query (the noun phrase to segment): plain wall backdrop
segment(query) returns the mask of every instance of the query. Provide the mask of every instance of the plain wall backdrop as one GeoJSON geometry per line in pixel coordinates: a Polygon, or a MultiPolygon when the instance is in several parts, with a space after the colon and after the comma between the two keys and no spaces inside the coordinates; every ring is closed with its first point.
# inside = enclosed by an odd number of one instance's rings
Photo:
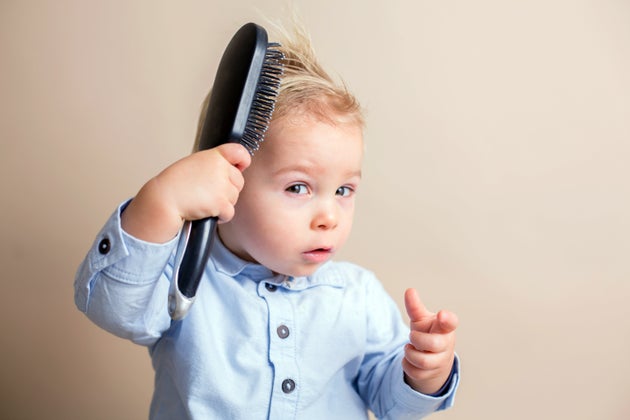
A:
{"type": "MultiPolygon", "coordinates": [[[[415,286],[430,309],[449,308],[460,316],[457,350],[462,360],[463,377],[455,408],[433,418],[454,419],[629,419],[630,271],[630,2],[623,0],[532,0],[304,1],[295,1],[323,64],[332,73],[341,76],[367,109],[367,152],[353,236],[341,256],[374,270],[402,309],[403,289],[415,286]]],[[[74,306],[72,284],[75,271],[107,216],[157,171],[191,151],[200,105],[212,81],[221,54],[236,29],[248,21],[287,20],[287,0],[181,1],[5,1],[0,2],[0,161],[2,285],[0,367],[0,417],[8,419],[146,419],[154,376],[146,350],[96,328],[74,306]]]]}

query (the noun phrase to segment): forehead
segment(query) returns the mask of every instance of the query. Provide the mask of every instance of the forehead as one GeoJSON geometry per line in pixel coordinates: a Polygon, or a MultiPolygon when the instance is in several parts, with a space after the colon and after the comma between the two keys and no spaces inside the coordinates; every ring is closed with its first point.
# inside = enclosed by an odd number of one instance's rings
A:
{"type": "Polygon", "coordinates": [[[363,138],[361,126],[353,122],[342,122],[324,121],[301,113],[296,115],[288,115],[276,120],[271,123],[259,150],[254,157],[254,161],[265,159],[281,160],[286,159],[292,160],[301,159],[334,161],[340,164],[360,166],[363,154],[363,138]]]}

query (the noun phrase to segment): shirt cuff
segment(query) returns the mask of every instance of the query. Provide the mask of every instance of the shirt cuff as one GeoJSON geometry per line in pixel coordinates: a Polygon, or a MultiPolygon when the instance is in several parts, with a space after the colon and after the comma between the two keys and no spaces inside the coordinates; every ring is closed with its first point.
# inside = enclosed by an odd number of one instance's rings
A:
{"type": "Polygon", "coordinates": [[[433,397],[438,397],[443,396],[450,387],[451,383],[452,383],[453,377],[457,369],[456,365],[457,361],[457,359],[455,359],[450,373],[449,376],[441,388],[436,392],[431,394],[426,394],[433,397]]]}
{"type": "Polygon", "coordinates": [[[102,271],[112,278],[119,281],[134,284],[139,284],[154,281],[161,275],[177,243],[178,236],[163,244],[147,242],[134,237],[123,230],[121,224],[121,214],[131,200],[128,200],[120,205],[110,217],[97,236],[88,254],[89,267],[92,272],[102,271]]]}

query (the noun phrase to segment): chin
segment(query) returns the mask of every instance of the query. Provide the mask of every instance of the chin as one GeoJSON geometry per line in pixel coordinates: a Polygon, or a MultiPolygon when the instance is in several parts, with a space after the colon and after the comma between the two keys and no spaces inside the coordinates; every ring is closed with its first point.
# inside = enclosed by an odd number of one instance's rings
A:
{"type": "Polygon", "coordinates": [[[313,275],[321,266],[325,264],[326,263],[322,263],[313,266],[309,266],[301,269],[296,272],[297,273],[292,276],[295,277],[307,277],[313,275]]]}
{"type": "Polygon", "coordinates": [[[274,270],[274,272],[288,276],[293,277],[306,277],[310,276],[316,272],[323,264],[311,265],[304,267],[296,267],[292,268],[288,266],[286,270],[280,270],[278,271],[274,270]]]}

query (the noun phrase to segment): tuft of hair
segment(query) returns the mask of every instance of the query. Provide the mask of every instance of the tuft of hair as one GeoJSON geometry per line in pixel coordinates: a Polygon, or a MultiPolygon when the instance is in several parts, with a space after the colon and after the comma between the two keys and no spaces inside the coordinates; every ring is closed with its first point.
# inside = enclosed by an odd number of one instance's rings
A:
{"type": "MultiPolygon", "coordinates": [[[[276,39],[272,45],[274,50],[280,51],[284,56],[282,61],[283,71],[271,121],[289,116],[303,116],[307,115],[330,124],[351,123],[363,128],[365,124],[362,106],[341,80],[335,80],[326,72],[317,59],[310,36],[294,12],[289,30],[281,24],[268,20],[269,25],[273,28],[276,39]]],[[[197,126],[196,138],[193,147],[193,152],[198,149],[202,129],[211,95],[211,90],[204,99],[197,126]]]]}
{"type": "Polygon", "coordinates": [[[363,128],[365,123],[362,107],[356,98],[348,89],[343,81],[333,79],[320,64],[316,56],[311,39],[304,27],[294,14],[290,30],[277,23],[271,23],[277,38],[273,39],[281,45],[277,48],[284,54],[283,65],[284,69],[275,105],[272,121],[285,117],[289,114],[302,113],[332,124],[341,123],[351,123],[363,128]]]}

